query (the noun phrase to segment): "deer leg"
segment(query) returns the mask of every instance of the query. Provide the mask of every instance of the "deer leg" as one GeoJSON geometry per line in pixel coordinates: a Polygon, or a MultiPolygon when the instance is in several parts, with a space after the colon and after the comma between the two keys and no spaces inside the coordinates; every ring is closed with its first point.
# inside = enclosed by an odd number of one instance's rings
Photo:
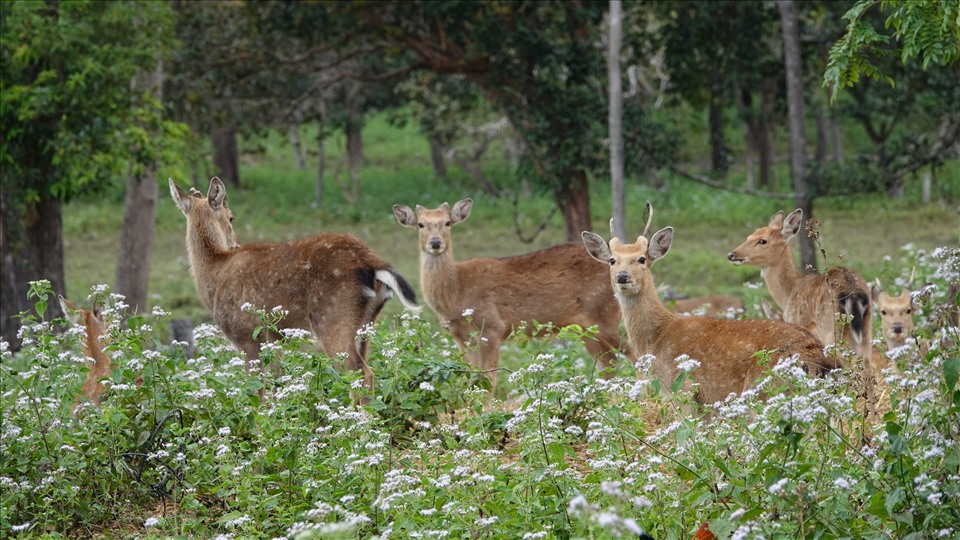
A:
{"type": "Polygon", "coordinates": [[[354,371],[358,370],[362,372],[364,386],[372,391],[374,387],[374,380],[373,373],[366,361],[356,340],[356,326],[347,324],[341,324],[336,327],[325,329],[321,335],[321,340],[325,353],[332,358],[342,355],[344,356],[344,369],[348,371],[354,371]]]}

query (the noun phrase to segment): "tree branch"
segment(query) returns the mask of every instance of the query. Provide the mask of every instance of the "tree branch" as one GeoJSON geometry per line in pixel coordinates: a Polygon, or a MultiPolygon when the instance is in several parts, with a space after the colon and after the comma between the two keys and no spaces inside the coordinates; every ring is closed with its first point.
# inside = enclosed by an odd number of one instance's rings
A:
{"type": "Polygon", "coordinates": [[[669,165],[667,169],[680,177],[706,185],[715,188],[742,194],[766,198],[779,199],[793,199],[797,196],[793,193],[786,193],[759,191],[723,183],[705,176],[693,174],[683,170],[675,166],[669,165]]]}

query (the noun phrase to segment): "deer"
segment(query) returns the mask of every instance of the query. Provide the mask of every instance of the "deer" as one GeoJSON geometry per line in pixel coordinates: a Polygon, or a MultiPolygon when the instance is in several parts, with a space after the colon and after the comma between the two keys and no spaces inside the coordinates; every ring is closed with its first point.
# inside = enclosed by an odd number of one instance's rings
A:
{"type": "Polygon", "coordinates": [[[268,309],[279,305],[288,312],[278,324],[278,329],[301,329],[309,331],[317,338],[321,351],[331,358],[343,357],[343,367],[350,371],[361,371],[364,386],[372,392],[375,378],[367,362],[367,341],[359,331],[376,320],[386,301],[395,294],[407,310],[419,313],[415,292],[407,280],[360,239],[350,234],[321,234],[283,243],[240,244],[232,227],[233,214],[228,205],[226,188],[219,178],[213,177],[205,196],[188,194],[170,178],[169,185],[173,200],[187,219],[186,244],[191,271],[200,300],[211,313],[215,323],[248,360],[247,372],[252,361],[258,360],[262,343],[281,337],[272,332],[256,331],[262,322],[246,306],[268,309]]]}
{"type": "Polygon", "coordinates": [[[904,289],[899,296],[893,296],[884,291],[878,285],[871,285],[871,296],[881,320],[882,334],[888,351],[905,345],[911,336],[914,329],[913,312],[915,308],[910,289],[904,289]]]}
{"type": "Polygon", "coordinates": [[[106,390],[101,380],[109,377],[112,372],[112,361],[104,350],[104,342],[102,338],[106,335],[106,326],[100,315],[99,307],[95,304],[91,310],[83,310],[62,296],[58,295],[59,302],[64,313],[72,324],[85,328],[85,338],[83,351],[89,366],[87,377],[81,388],[81,395],[77,397],[74,407],[75,412],[81,400],[85,398],[96,407],[101,407],[101,396],[106,390]]]}
{"type": "Polygon", "coordinates": [[[458,261],[454,257],[451,232],[453,227],[466,220],[471,214],[473,201],[467,197],[451,206],[446,202],[433,210],[417,205],[415,210],[403,205],[394,205],[393,210],[399,225],[419,230],[420,282],[425,301],[436,313],[464,353],[467,362],[483,371],[495,388],[501,343],[516,329],[523,328],[532,336],[532,322],[550,323],[555,329],[575,324],[585,328],[596,325],[599,331],[595,337],[584,337],[584,345],[603,373],[618,352],[633,360],[637,360],[619,331],[620,315],[611,291],[596,282],[602,274],[578,244],[570,243],[553,246],[526,254],[502,258],[476,258],[458,261]]]}
{"type": "Polygon", "coordinates": [[[767,226],[756,229],[743,243],[728,254],[727,259],[736,266],[747,265],[759,267],[769,293],[782,311],[783,321],[807,328],[827,346],[843,341],[862,359],[867,403],[872,410],[874,401],[873,390],[874,372],[872,354],[872,316],[869,287],[860,273],[841,267],[832,267],[822,274],[804,274],[796,267],[788,241],[798,233],[803,222],[802,209],[796,209],[787,216],[780,210],[769,219],[767,226]],[[838,322],[838,314],[844,317],[838,322]]]}
{"type": "Polygon", "coordinates": [[[715,318],[731,318],[731,314],[735,316],[738,312],[742,312],[744,308],[743,302],[736,298],[728,296],[718,295],[708,295],[704,296],[683,298],[672,298],[666,299],[666,304],[669,309],[675,313],[682,314],[690,314],[703,315],[715,318]]]}
{"type": "MultiPolygon", "coordinates": [[[[664,257],[671,247],[674,234],[673,227],[662,228],[647,239],[650,220],[634,244],[625,244],[611,232],[612,239],[608,242],[596,233],[585,231],[581,234],[584,247],[591,257],[610,268],[604,279],[612,289],[621,311],[627,334],[637,354],[654,356],[651,368],[654,376],[667,388],[678,378],[681,369],[675,360],[684,355],[701,363],[696,373],[699,386],[694,395],[695,402],[703,407],[751,389],[766,368],[755,357],[760,350],[770,353],[773,360],[797,355],[809,374],[820,376],[840,367],[838,362],[824,354],[821,342],[808,330],[782,321],[764,320],[731,320],[679,315],[670,311],[658,297],[651,269],[653,264],[664,257]]],[[[683,384],[690,388],[690,379],[683,384]]]]}

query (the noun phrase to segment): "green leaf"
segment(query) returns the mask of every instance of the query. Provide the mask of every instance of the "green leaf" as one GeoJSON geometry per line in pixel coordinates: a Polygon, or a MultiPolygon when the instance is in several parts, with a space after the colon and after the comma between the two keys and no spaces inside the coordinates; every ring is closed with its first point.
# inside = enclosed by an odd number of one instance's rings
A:
{"type": "Polygon", "coordinates": [[[956,387],[958,381],[958,377],[960,377],[960,358],[948,358],[943,363],[944,379],[949,393],[952,393],[956,387]]]}

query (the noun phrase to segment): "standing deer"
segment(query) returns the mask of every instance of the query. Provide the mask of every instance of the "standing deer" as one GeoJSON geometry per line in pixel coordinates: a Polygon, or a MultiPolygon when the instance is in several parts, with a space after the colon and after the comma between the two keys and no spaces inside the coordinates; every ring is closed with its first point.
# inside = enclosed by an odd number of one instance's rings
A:
{"type": "Polygon", "coordinates": [[[299,328],[311,331],[325,354],[332,357],[344,354],[346,370],[362,370],[364,385],[372,390],[374,381],[372,372],[366,361],[367,341],[358,337],[358,330],[374,321],[388,299],[396,292],[403,306],[412,311],[419,311],[413,289],[405,279],[358,238],[345,234],[323,234],[289,242],[239,245],[233,230],[225,187],[218,178],[212,178],[207,196],[191,196],[170,180],[169,185],[174,201],[187,219],[186,241],[192,274],[201,300],[225,335],[251,360],[258,359],[261,343],[277,337],[261,331],[256,339],[253,332],[260,324],[256,316],[241,309],[246,302],[258,308],[282,307],[289,312],[279,324],[281,329],[299,328]]]}
{"type": "Polygon", "coordinates": [[[82,396],[78,396],[77,400],[74,406],[75,410],[83,396],[98,408],[101,404],[100,396],[107,390],[100,381],[111,376],[112,368],[112,361],[105,353],[102,338],[106,333],[106,327],[100,316],[98,305],[94,305],[92,310],[82,310],[61,295],[58,297],[63,311],[73,324],[84,328],[85,332],[84,352],[85,356],[90,363],[87,377],[81,389],[82,396]]]}
{"type": "Polygon", "coordinates": [[[825,344],[830,345],[843,341],[862,358],[868,406],[873,408],[872,319],[869,288],[860,274],[842,267],[831,268],[823,274],[802,274],[795,264],[788,242],[799,231],[803,221],[801,208],[785,217],[782,211],[775,213],[770,219],[767,226],[759,228],[726,257],[737,266],[745,264],[760,267],[762,276],[773,299],[783,311],[783,321],[801,326],[811,331],[825,344]],[[837,313],[843,315],[845,320],[838,321],[837,313]]]}
{"type": "Polygon", "coordinates": [[[806,329],[779,321],[765,320],[726,320],[695,316],[682,316],[669,311],[658,298],[651,269],[652,265],[667,253],[672,244],[673,229],[669,227],[657,231],[648,242],[645,231],[634,244],[624,244],[615,236],[609,243],[597,234],[587,231],[582,233],[583,244],[590,256],[609,267],[609,275],[603,279],[611,284],[622,313],[627,333],[638,354],[649,354],[655,357],[652,367],[653,373],[665,386],[669,386],[681,373],[675,359],[684,355],[701,362],[696,374],[700,385],[695,395],[696,402],[701,405],[711,404],[749,389],[764,370],[753,356],[759,351],[772,351],[775,359],[796,355],[811,374],[819,376],[839,367],[836,361],[824,355],[822,344],[806,329]]]}
{"type": "Polygon", "coordinates": [[[420,254],[420,283],[426,301],[436,312],[467,356],[467,361],[488,373],[491,382],[495,385],[500,345],[513,331],[525,323],[552,323],[556,328],[576,324],[586,328],[597,324],[599,332],[595,339],[585,339],[584,344],[601,368],[605,368],[619,350],[632,359],[636,359],[619,332],[619,313],[609,288],[596,283],[601,273],[579,246],[571,243],[550,247],[523,255],[501,258],[477,258],[457,262],[454,258],[451,234],[452,227],[468,218],[472,208],[472,199],[463,199],[451,207],[446,203],[432,210],[417,206],[415,211],[406,206],[396,205],[392,209],[401,226],[418,229],[420,254]],[[470,343],[474,333],[478,342],[470,343]]]}

